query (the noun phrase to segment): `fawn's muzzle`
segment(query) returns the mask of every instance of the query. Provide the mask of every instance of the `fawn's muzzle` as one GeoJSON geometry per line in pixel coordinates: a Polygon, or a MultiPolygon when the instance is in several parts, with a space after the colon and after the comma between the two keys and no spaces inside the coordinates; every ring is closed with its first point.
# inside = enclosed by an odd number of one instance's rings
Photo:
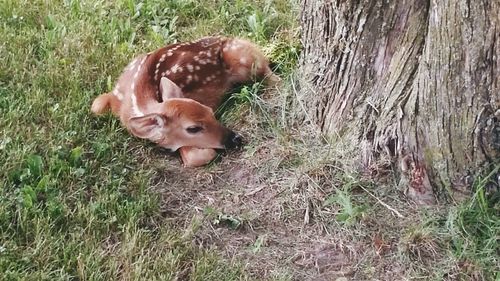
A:
{"type": "Polygon", "coordinates": [[[225,145],[226,149],[232,149],[241,146],[243,142],[242,136],[232,131],[230,131],[226,138],[225,145]]]}

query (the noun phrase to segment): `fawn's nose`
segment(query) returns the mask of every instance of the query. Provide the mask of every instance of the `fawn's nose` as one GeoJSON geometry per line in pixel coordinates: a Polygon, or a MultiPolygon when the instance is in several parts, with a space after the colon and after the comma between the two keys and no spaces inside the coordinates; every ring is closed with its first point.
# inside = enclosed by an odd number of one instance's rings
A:
{"type": "Polygon", "coordinates": [[[242,136],[232,131],[231,130],[226,139],[225,146],[228,149],[232,149],[241,146],[243,141],[242,136]]]}

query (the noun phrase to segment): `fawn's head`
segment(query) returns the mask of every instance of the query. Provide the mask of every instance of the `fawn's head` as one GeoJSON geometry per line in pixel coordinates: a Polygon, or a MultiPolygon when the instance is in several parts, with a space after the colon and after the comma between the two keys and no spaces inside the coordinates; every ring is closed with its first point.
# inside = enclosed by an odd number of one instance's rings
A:
{"type": "Polygon", "coordinates": [[[129,121],[129,127],[131,132],[138,137],[150,140],[161,146],[176,151],[179,147],[189,146],[201,148],[209,148],[220,149],[233,148],[240,145],[242,141],[240,136],[223,126],[217,121],[211,108],[191,99],[184,98],[180,88],[166,77],[161,77],[160,86],[163,102],[151,105],[151,113],[138,117],[132,117],[129,121]]]}

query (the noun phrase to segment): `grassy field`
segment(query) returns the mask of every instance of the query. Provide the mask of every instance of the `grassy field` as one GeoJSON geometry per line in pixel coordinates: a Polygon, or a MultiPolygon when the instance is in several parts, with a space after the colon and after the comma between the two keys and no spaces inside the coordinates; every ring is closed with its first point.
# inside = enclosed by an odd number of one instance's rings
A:
{"type": "Polygon", "coordinates": [[[331,143],[316,136],[314,129],[302,122],[302,107],[295,98],[295,67],[300,52],[297,3],[286,0],[203,0],[138,1],[128,0],[48,1],[0,0],[0,251],[0,280],[333,280],[344,277],[351,280],[499,280],[499,199],[486,196],[485,188],[493,181],[487,174],[478,178],[473,197],[466,202],[421,208],[407,201],[390,175],[383,181],[375,183],[354,172],[353,146],[342,142],[331,143]],[[113,116],[93,117],[89,111],[92,99],[103,92],[109,91],[123,67],[137,54],[153,50],[166,44],[217,34],[242,36],[257,42],[276,65],[275,70],[283,80],[282,85],[268,90],[258,83],[237,89],[219,115],[224,123],[242,133],[248,143],[242,150],[229,153],[208,167],[197,169],[183,169],[178,157],[130,136],[113,116]]]}

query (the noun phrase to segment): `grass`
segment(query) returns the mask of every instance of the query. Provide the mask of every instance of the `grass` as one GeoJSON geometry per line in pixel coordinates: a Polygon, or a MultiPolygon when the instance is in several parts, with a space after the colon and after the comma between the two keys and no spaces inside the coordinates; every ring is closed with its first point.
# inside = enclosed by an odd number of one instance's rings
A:
{"type": "Polygon", "coordinates": [[[302,108],[295,98],[295,68],[300,50],[298,40],[297,3],[285,0],[231,1],[208,0],[138,1],[127,0],[51,1],[1,0],[0,5],[0,132],[0,280],[300,280],[347,276],[355,280],[402,280],[406,279],[499,280],[499,198],[488,194],[488,188],[495,185],[494,172],[477,178],[474,196],[465,202],[425,209],[417,208],[405,200],[390,181],[374,183],[353,172],[356,159],[352,157],[354,148],[347,142],[326,143],[315,135],[314,129],[304,125],[302,108]],[[266,89],[259,83],[238,87],[217,114],[224,122],[237,129],[248,139],[244,149],[225,156],[205,168],[193,170],[182,169],[178,160],[147,143],[130,137],[113,116],[94,117],[88,112],[92,99],[103,92],[109,91],[120,71],[134,55],[171,43],[214,34],[236,35],[249,38],[261,45],[285,83],[277,89],[266,89]]]}
{"type": "Polygon", "coordinates": [[[224,1],[207,1],[202,5],[195,1],[6,1],[0,4],[0,33],[2,65],[0,69],[0,87],[1,137],[0,162],[3,168],[0,173],[0,280],[64,280],[68,279],[97,280],[124,279],[169,280],[184,274],[192,280],[231,280],[245,278],[240,266],[231,262],[223,264],[214,252],[199,250],[163,219],[159,210],[159,199],[149,186],[154,168],[143,163],[138,155],[149,152],[138,141],[130,138],[113,117],[95,118],[88,113],[92,97],[110,89],[120,71],[135,54],[155,49],[166,44],[212,34],[229,34],[246,36],[260,43],[282,45],[290,39],[288,34],[278,35],[275,31],[281,29],[286,34],[285,26],[294,19],[286,0],[273,5],[268,1],[237,1],[231,4],[224,1]]]}

